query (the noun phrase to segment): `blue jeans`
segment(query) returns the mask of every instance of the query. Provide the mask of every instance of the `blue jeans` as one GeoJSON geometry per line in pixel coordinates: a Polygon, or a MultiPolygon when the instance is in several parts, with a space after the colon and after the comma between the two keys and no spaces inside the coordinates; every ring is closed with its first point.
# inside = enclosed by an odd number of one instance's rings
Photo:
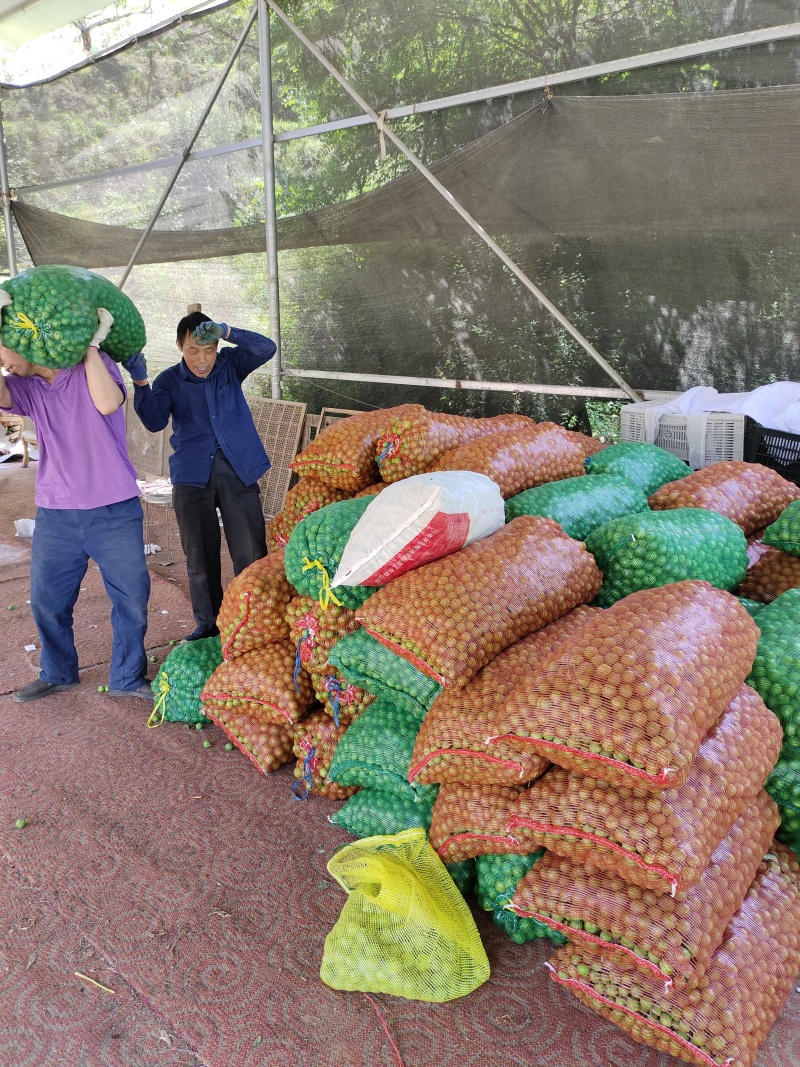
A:
{"type": "Polygon", "coordinates": [[[97,564],[112,605],[111,617],[113,636],[109,683],[111,689],[136,689],[145,679],[147,661],[144,644],[150,583],[143,543],[143,513],[139,498],[135,497],[121,502],[92,509],[70,510],[38,508],[32,542],[31,581],[31,607],[41,641],[40,678],[56,684],[69,684],[79,681],[78,658],[73,635],[73,610],[91,557],[97,564]]]}

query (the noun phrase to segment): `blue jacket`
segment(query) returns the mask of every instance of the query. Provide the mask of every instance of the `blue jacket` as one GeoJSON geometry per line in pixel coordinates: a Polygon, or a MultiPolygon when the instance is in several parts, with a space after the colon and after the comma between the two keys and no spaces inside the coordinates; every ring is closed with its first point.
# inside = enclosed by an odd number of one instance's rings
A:
{"type": "Polygon", "coordinates": [[[134,409],[145,427],[153,433],[164,429],[171,416],[173,432],[170,441],[174,451],[170,459],[171,483],[204,487],[209,481],[216,450],[221,449],[243,483],[248,486],[254,483],[270,468],[270,461],[255,427],[241,384],[250,373],[267,362],[277,350],[272,340],[254,332],[230,328],[229,339],[236,347],[220,348],[213,370],[206,379],[194,375],[183,360],[159,374],[152,385],[134,386],[134,409]]]}

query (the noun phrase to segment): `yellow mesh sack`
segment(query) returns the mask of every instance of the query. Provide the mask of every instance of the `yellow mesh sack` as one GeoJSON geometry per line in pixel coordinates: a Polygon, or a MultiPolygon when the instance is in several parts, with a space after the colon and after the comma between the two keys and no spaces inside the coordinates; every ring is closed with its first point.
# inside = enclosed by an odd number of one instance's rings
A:
{"type": "Polygon", "coordinates": [[[427,842],[424,829],[413,828],[395,835],[365,838],[340,850],[328,863],[328,870],[348,894],[341,916],[326,939],[321,970],[322,982],[335,989],[389,994],[429,1002],[445,1002],[466,995],[485,982],[491,969],[472,915],[441,860],[427,842]]]}

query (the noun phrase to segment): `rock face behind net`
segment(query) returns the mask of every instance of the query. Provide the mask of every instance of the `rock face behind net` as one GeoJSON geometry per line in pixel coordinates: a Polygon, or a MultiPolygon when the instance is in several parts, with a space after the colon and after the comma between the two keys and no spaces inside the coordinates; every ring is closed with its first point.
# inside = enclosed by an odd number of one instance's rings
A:
{"type": "Polygon", "coordinates": [[[283,553],[279,551],[256,561],[232,580],[226,590],[217,620],[221,638],[223,659],[229,661],[247,652],[289,637],[289,629],[285,619],[285,612],[294,593],[285,575],[283,553]]]}
{"type": "Polygon", "coordinates": [[[606,959],[572,943],[558,950],[550,962],[551,978],[564,985],[590,1008],[619,1026],[638,1041],[702,1067],[754,1067],[757,1052],[791,992],[800,966],[800,868],[795,854],[776,842],[762,863],[740,909],[728,925],[724,939],[699,984],[693,990],[675,985],[665,991],[663,980],[620,969],[610,957],[606,959]]]}
{"type": "Polygon", "coordinates": [[[654,510],[665,510],[677,508],[703,508],[724,515],[738,524],[747,536],[773,523],[790,503],[800,498],[800,488],[763,465],[738,461],[725,461],[708,466],[674,482],[665,484],[650,497],[650,507],[654,510]]]}
{"type": "Polygon", "coordinates": [[[358,621],[378,640],[446,688],[461,688],[504,649],[596,596],[603,578],[584,545],[567,537],[555,521],[537,517],[521,516],[494,534],[447,557],[402,576],[378,591],[357,613],[358,621]]]}

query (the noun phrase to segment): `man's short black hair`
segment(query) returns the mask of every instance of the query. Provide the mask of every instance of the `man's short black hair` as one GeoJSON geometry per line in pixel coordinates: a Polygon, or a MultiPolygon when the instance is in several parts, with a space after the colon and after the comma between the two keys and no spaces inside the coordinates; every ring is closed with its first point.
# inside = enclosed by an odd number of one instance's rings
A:
{"type": "Polygon", "coordinates": [[[180,320],[177,327],[177,343],[182,347],[187,334],[193,332],[201,323],[209,321],[209,316],[201,312],[192,312],[180,320]]]}

